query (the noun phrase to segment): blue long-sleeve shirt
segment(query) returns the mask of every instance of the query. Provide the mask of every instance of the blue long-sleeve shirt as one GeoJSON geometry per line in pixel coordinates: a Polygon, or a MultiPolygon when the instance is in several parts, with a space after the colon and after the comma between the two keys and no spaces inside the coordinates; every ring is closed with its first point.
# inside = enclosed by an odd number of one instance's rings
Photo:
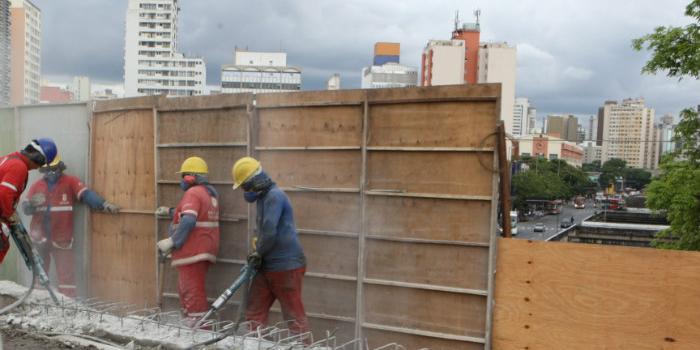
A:
{"type": "Polygon", "coordinates": [[[256,249],[262,260],[261,270],[266,271],[286,271],[306,266],[306,259],[296,230],[291,203],[285,193],[274,184],[263,197],[257,200],[257,219],[258,237],[256,249]]]}

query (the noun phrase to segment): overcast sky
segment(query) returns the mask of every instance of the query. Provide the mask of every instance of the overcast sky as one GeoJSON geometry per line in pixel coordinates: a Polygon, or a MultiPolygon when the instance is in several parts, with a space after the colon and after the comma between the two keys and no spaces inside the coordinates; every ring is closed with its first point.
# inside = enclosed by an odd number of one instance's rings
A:
{"type": "MultiPolygon", "coordinates": [[[[672,79],[663,76],[641,76],[640,71],[649,54],[632,51],[631,40],[651,31],[658,25],[685,25],[691,21],[682,14],[689,0],[606,0],[539,0],[479,1],[435,0],[388,1],[372,0],[318,1],[285,1],[181,0],[179,28],[179,51],[203,57],[207,66],[207,85],[219,85],[221,64],[231,63],[234,47],[247,47],[251,50],[282,50],[288,53],[288,64],[303,67],[303,89],[324,89],[327,78],[334,73],[340,73],[343,88],[359,88],[361,68],[371,63],[374,41],[401,42],[401,63],[419,67],[421,50],[429,39],[450,39],[455,11],[459,10],[464,21],[472,21],[474,8],[481,8],[481,41],[505,41],[517,47],[518,61],[516,95],[530,98],[541,117],[549,113],[571,113],[581,116],[594,114],[605,100],[644,96],[648,104],[656,109],[657,118],[666,113],[677,114],[682,108],[700,104],[700,82],[672,79]]],[[[117,85],[122,83],[126,0],[33,0],[43,11],[42,74],[52,82],[67,82],[73,75],[88,75],[96,83],[117,85]]]]}

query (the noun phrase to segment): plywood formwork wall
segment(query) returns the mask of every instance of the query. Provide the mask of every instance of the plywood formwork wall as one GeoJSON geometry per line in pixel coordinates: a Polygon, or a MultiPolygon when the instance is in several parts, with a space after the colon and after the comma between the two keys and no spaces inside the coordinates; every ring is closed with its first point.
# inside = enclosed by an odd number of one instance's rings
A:
{"type": "MultiPolygon", "coordinates": [[[[373,347],[397,341],[411,348],[482,349],[489,346],[489,291],[493,282],[496,201],[495,134],[499,113],[500,84],[401,89],[330,91],[249,95],[245,94],[159,100],[143,111],[153,113],[155,179],[152,208],[161,205],[175,206],[182,195],[175,172],[186,156],[202,156],[210,166],[210,179],[221,195],[221,250],[218,263],[211,268],[207,281],[208,296],[213,299],[236,278],[249,248],[248,244],[253,228],[254,209],[246,205],[239,190],[231,191],[230,169],[235,160],[244,155],[256,156],[279,187],[285,190],[293,204],[298,231],[308,260],[303,297],[312,327],[317,335],[334,330],[341,341],[365,336],[373,347]]],[[[165,286],[166,306],[177,308],[176,271],[168,267],[165,286]]],[[[237,295],[229,307],[220,317],[232,319],[239,299],[237,295]]],[[[166,234],[168,221],[159,219],[157,227],[159,238],[166,234]]],[[[281,320],[279,305],[274,305],[271,321],[281,320]]]]}
{"type": "Polygon", "coordinates": [[[493,349],[700,349],[700,253],[624,247],[502,239],[499,244],[495,297],[493,349]]]}

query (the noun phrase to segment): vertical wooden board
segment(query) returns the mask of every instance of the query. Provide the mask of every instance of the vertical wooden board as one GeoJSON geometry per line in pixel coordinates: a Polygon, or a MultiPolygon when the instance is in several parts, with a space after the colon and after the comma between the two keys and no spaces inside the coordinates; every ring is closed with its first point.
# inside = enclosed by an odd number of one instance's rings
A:
{"type": "MultiPolygon", "coordinates": [[[[247,215],[247,205],[243,198],[242,191],[239,189],[233,191],[230,185],[214,185],[219,195],[220,218],[245,218],[247,215]]],[[[183,193],[178,184],[159,184],[158,205],[163,206],[176,207],[182,198],[183,193]]]]}
{"type": "Polygon", "coordinates": [[[304,280],[302,297],[306,312],[326,315],[348,317],[354,317],[356,304],[355,301],[355,281],[340,280],[309,276],[305,276],[304,280]]]}
{"type": "Polygon", "coordinates": [[[96,114],[94,118],[93,132],[93,149],[91,154],[92,168],[92,188],[96,191],[125,209],[138,210],[154,210],[154,175],[153,118],[151,110],[139,110],[127,112],[115,112],[96,114]]]}
{"type": "Polygon", "coordinates": [[[488,247],[476,247],[454,246],[443,244],[423,244],[396,242],[376,240],[366,240],[366,278],[415,283],[471,289],[486,290],[487,286],[487,277],[484,272],[488,265],[488,247]]]}
{"type": "Polygon", "coordinates": [[[368,190],[394,190],[410,192],[461,195],[468,195],[491,196],[492,174],[479,163],[480,156],[484,165],[492,164],[492,154],[486,154],[448,152],[369,152],[368,157],[368,190]]]}
{"type": "Polygon", "coordinates": [[[457,340],[452,340],[423,336],[389,331],[379,330],[367,328],[363,328],[363,336],[367,339],[370,349],[374,349],[387,344],[396,343],[404,346],[406,350],[417,350],[421,349],[442,350],[484,350],[484,344],[457,340]]]}
{"type": "Polygon", "coordinates": [[[486,220],[490,215],[491,201],[472,201],[437,199],[373,196],[368,196],[365,200],[367,204],[367,228],[368,234],[388,237],[397,237],[481,243],[489,243],[490,223],[486,220]]]}
{"type": "Polygon", "coordinates": [[[700,349],[700,320],[697,315],[700,308],[700,253],[611,246],[529,241],[513,239],[500,239],[496,278],[493,341],[493,348],[568,349],[616,348],[645,349],[700,349]]]}
{"type": "Polygon", "coordinates": [[[483,337],[486,314],[486,297],[463,294],[370,284],[365,283],[364,289],[365,295],[365,322],[389,326],[467,336],[483,337]]]}
{"type": "Polygon", "coordinates": [[[91,229],[90,250],[91,254],[90,275],[91,296],[106,300],[119,301],[137,305],[154,305],[156,296],[155,243],[153,232],[153,217],[139,214],[130,214],[110,215],[93,212],[91,216],[91,229]]]}
{"type": "Polygon", "coordinates": [[[300,234],[300,238],[307,260],[307,272],[351,276],[355,277],[357,274],[357,263],[358,245],[357,238],[335,237],[332,236],[300,234]]]}
{"type": "Polygon", "coordinates": [[[232,182],[231,169],[236,160],[242,157],[246,156],[246,147],[188,147],[186,148],[159,148],[159,180],[180,181],[182,175],[178,173],[181,165],[188,157],[197,156],[203,158],[207,164],[209,172],[208,179],[214,182],[232,182]]]}
{"type": "Polygon", "coordinates": [[[230,259],[245,260],[248,254],[248,242],[247,221],[243,220],[236,222],[220,221],[220,250],[217,258],[230,259]]]}
{"type": "Polygon", "coordinates": [[[294,211],[295,222],[298,229],[302,229],[326,231],[351,232],[357,233],[360,229],[360,206],[358,194],[354,193],[307,192],[292,191],[288,191],[287,194],[292,204],[294,211]]]}
{"type": "Polygon", "coordinates": [[[377,105],[370,108],[369,131],[368,146],[423,147],[495,147],[495,126],[497,117],[495,100],[491,102],[442,102],[377,105]]]}
{"type": "Polygon", "coordinates": [[[329,106],[327,107],[308,107],[269,109],[259,110],[259,146],[276,147],[284,146],[288,147],[327,146],[361,146],[362,120],[362,106],[329,106]]]}
{"type": "Polygon", "coordinates": [[[237,108],[236,109],[193,111],[159,112],[159,144],[178,143],[247,143],[247,129],[248,125],[247,112],[245,108],[237,108]]]}
{"type": "Polygon", "coordinates": [[[361,169],[361,153],[357,151],[266,151],[259,153],[260,162],[265,170],[279,186],[286,187],[300,186],[334,188],[358,188],[361,169]]]}

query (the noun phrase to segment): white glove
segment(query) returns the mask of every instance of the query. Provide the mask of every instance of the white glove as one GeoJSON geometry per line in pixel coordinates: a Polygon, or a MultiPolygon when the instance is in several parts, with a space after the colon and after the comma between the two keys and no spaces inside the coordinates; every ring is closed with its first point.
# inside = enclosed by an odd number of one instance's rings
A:
{"type": "Polygon", "coordinates": [[[103,211],[110,214],[116,214],[119,212],[120,208],[119,206],[113,203],[106,201],[103,204],[103,211]]]}
{"type": "Polygon", "coordinates": [[[167,238],[157,242],[157,247],[160,252],[164,255],[168,255],[174,247],[174,243],[172,239],[171,238],[167,238]]]}
{"type": "Polygon", "coordinates": [[[46,197],[44,193],[38,193],[34,195],[29,199],[30,204],[34,207],[39,207],[46,204],[46,197]]]}
{"type": "Polygon", "coordinates": [[[170,208],[166,206],[161,206],[156,209],[155,214],[158,216],[162,216],[169,217],[170,215],[170,208]]]}

